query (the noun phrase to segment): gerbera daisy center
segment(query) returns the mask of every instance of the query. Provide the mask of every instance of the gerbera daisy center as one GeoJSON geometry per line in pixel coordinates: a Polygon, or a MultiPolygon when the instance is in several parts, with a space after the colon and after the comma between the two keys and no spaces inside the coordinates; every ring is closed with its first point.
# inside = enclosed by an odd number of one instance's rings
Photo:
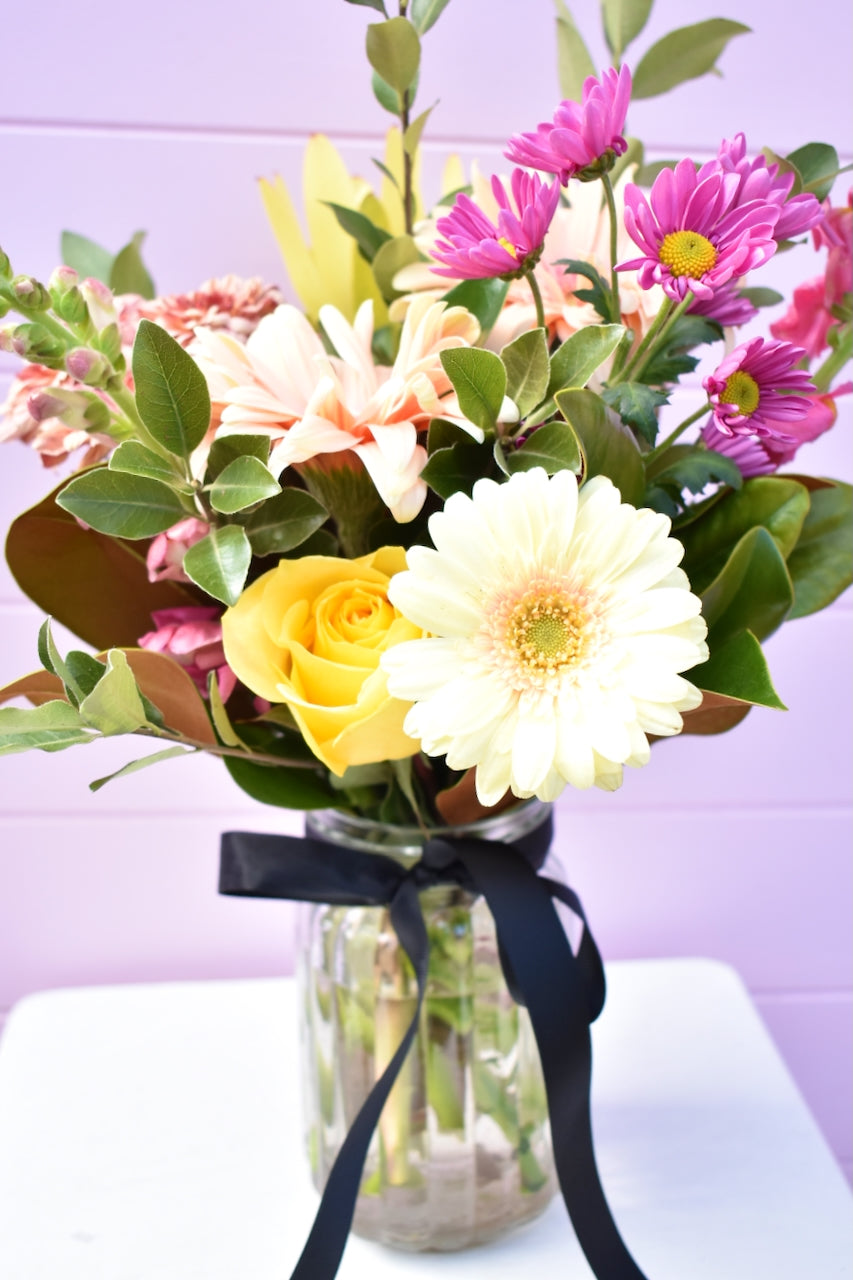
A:
{"type": "Polygon", "coordinates": [[[748,416],[752,414],[758,406],[760,398],[760,388],[756,380],[744,370],[740,369],[731,374],[727,380],[719,398],[722,403],[736,405],[741,414],[748,416]]]}
{"type": "Polygon", "coordinates": [[[552,591],[541,595],[537,594],[518,603],[507,620],[506,643],[529,674],[551,674],[578,661],[584,651],[588,634],[589,615],[583,607],[561,593],[552,591]]]}
{"type": "Polygon", "coordinates": [[[713,268],[717,260],[717,252],[713,244],[705,237],[697,232],[689,230],[680,230],[667,234],[662,241],[659,252],[660,261],[669,266],[673,276],[685,276],[698,279],[713,268]]]}

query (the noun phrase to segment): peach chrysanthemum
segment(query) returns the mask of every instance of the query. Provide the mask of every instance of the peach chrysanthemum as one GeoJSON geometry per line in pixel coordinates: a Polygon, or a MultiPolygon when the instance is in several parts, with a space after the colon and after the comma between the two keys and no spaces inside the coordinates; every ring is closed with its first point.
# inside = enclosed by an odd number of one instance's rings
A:
{"type": "Polygon", "coordinates": [[[223,277],[209,279],[192,292],[161,297],[137,303],[138,318],[145,318],[161,325],[185,348],[192,342],[197,327],[226,332],[243,341],[253,333],[262,318],[276,309],[284,300],[280,290],[257,277],[246,279],[230,274],[223,277]]]}

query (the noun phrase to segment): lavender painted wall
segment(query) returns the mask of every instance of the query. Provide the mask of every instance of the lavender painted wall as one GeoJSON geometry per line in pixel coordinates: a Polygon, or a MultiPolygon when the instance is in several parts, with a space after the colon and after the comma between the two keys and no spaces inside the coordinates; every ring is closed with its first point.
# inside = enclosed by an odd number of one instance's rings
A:
{"type": "MultiPolygon", "coordinates": [[[[314,129],[330,132],[351,164],[367,175],[385,122],[370,98],[360,44],[371,11],[334,0],[246,0],[240,7],[211,0],[200,28],[193,8],[159,0],[126,14],[101,0],[74,11],[53,1],[34,32],[23,5],[4,16],[4,69],[0,82],[0,162],[4,176],[0,240],[17,268],[46,276],[57,261],[59,229],[69,226],[116,249],[138,227],[149,228],[147,257],[162,291],[180,291],[226,271],[281,280],[283,274],[253,179],[279,171],[297,187],[304,140],[314,129]]],[[[710,955],[739,969],[840,1161],[850,1170],[851,971],[850,952],[851,603],[849,595],[824,614],[789,625],[768,644],[768,657],[789,713],[754,712],[732,736],[666,742],[616,796],[567,794],[559,805],[559,845],[607,956],[710,955]]],[[[278,973],[291,963],[291,912],[278,904],[220,900],[215,893],[217,832],[228,826],[296,830],[294,815],[254,807],[209,760],[192,760],[120,782],[92,797],[85,785],[135,755],[126,741],[55,756],[14,757],[0,761],[0,1017],[20,995],[40,987],[103,982],[278,973]]],[[[724,137],[744,128],[754,150],[765,144],[784,152],[807,140],[830,138],[850,157],[849,106],[851,10],[842,0],[810,8],[808,22],[782,23],[772,0],[741,0],[727,10],[756,31],[735,41],[722,59],[725,79],[708,78],[632,108],[631,125],[660,156],[685,151],[704,159],[724,137]]],[[[421,102],[441,100],[427,142],[424,177],[434,192],[441,159],[451,148],[497,167],[504,137],[549,115],[558,96],[550,0],[455,0],[428,39],[421,102]]],[[[39,617],[0,566],[0,682],[33,667],[39,617]]],[[[0,448],[0,526],[42,495],[54,480],[23,447],[0,448]]],[[[803,468],[851,479],[849,400],[832,434],[802,454],[803,468]]],[[[723,0],[690,6],[657,0],[651,34],[727,11],[723,0]]],[[[769,264],[760,282],[787,289],[821,268],[808,248],[769,264]]],[[[0,396],[13,367],[0,359],[0,396]]],[[[587,2],[582,26],[592,31],[595,7],[587,2]]]]}

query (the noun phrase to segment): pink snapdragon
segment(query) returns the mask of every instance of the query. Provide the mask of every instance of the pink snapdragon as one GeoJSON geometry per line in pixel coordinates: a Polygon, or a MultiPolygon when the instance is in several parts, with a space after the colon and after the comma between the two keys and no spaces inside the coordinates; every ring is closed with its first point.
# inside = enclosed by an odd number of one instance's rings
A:
{"type": "Polygon", "coordinates": [[[222,641],[221,610],[214,606],[184,606],[155,611],[151,615],[155,628],[139,638],[138,644],[143,648],[168,655],[187,671],[201,693],[207,696],[209,672],[215,671],[220,695],[223,701],[227,700],[236,685],[236,676],[226,662],[222,641]]]}
{"type": "Polygon", "coordinates": [[[719,432],[725,435],[772,437],[786,445],[797,438],[791,434],[791,425],[808,414],[810,402],[804,395],[790,394],[794,392],[814,393],[815,389],[807,371],[795,367],[805,353],[802,349],[785,342],[771,341],[756,337],[736,347],[703,383],[713,408],[713,422],[719,432]]]}
{"type": "Polygon", "coordinates": [[[209,525],[204,521],[195,517],[187,517],[153,539],[149,546],[146,558],[149,582],[172,581],[187,582],[189,580],[182,567],[186,551],[209,533],[209,525]]]}
{"type": "Polygon", "coordinates": [[[513,135],[504,154],[515,164],[558,175],[563,186],[573,177],[591,181],[611,169],[616,159],[627,150],[627,140],[622,136],[631,92],[631,75],[627,66],[618,69],[610,68],[602,73],[600,81],[588,76],[583,85],[581,103],[565,100],[557,108],[551,122],[540,123],[535,131],[513,135]]]}
{"type": "Polygon", "coordinates": [[[432,250],[432,256],[444,266],[432,268],[437,275],[453,278],[514,278],[529,271],[540,257],[545,237],[559,201],[559,183],[546,184],[537,176],[516,168],[511,175],[512,199],[500,178],[495,175],[491,180],[491,188],[498,205],[497,223],[492,222],[466,194],[459,194],[450,213],[437,221],[437,230],[440,236],[432,250]]]}

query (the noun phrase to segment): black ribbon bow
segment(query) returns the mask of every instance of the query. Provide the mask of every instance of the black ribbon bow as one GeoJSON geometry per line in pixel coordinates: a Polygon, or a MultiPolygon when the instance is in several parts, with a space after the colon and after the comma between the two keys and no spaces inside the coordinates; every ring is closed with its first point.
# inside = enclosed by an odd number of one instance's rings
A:
{"type": "Polygon", "coordinates": [[[400,1045],[353,1122],[328,1177],[316,1218],[291,1280],[334,1280],[346,1245],[368,1148],[384,1105],[416,1034],[426,983],[430,946],[418,896],[421,890],[439,884],[455,884],[484,898],[495,920],[502,965],[513,998],[528,1009],[541,1060],[546,1089],[557,1176],[569,1216],[586,1259],[598,1280],[646,1280],[623,1243],[608,1207],[596,1167],[590,1117],[591,1049],[589,1026],[602,1010],[606,990],[602,963],[577,896],[564,885],[537,873],[551,839],[551,820],[515,844],[458,837],[433,837],[425,843],[420,860],[408,868],[391,858],[314,839],[234,832],[222,836],[219,891],[230,895],[278,898],[331,904],[384,906],[415,971],[418,991],[417,1008],[400,1045]],[[572,951],[553,900],[564,902],[584,923],[577,955],[572,951]]]}

